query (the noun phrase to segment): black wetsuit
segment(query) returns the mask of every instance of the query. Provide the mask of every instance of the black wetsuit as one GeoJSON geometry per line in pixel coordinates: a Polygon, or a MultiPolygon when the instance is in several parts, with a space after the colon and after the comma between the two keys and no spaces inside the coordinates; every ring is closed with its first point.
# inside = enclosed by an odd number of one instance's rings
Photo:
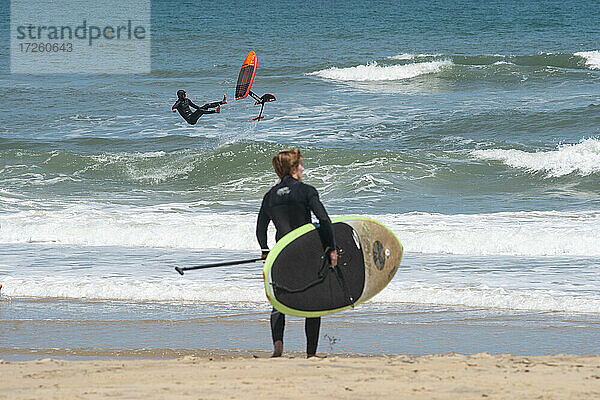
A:
{"type": "MultiPolygon", "coordinates": [[[[316,189],[289,176],[285,176],[281,182],[269,190],[263,199],[257,222],[256,234],[259,243],[263,251],[268,250],[267,237],[268,224],[272,220],[276,229],[276,240],[280,239],[288,233],[301,226],[311,222],[311,210],[320,222],[319,234],[325,251],[335,250],[335,244],[332,225],[329,217],[324,207],[320,201],[316,189]]],[[[307,340],[307,354],[312,355],[316,353],[320,326],[320,317],[315,318],[306,318],[305,329],[307,340]]],[[[273,342],[283,339],[285,316],[274,308],[271,314],[271,326],[273,342]]]]}
{"type": "Polygon", "coordinates": [[[194,125],[203,114],[208,114],[215,113],[217,110],[208,110],[211,108],[215,108],[222,104],[221,102],[208,103],[200,107],[196,106],[188,97],[183,99],[178,99],[171,109],[176,109],[179,113],[189,124],[194,125]],[[196,109],[196,111],[192,112],[190,106],[196,109]]]}

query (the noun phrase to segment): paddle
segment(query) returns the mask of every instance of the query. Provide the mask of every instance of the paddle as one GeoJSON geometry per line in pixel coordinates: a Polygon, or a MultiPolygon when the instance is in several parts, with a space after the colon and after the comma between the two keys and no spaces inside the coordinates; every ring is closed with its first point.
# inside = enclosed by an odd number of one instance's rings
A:
{"type": "Polygon", "coordinates": [[[261,258],[256,259],[252,259],[233,261],[217,263],[207,264],[197,266],[187,267],[175,267],[175,269],[180,275],[184,275],[184,271],[209,268],[227,266],[242,264],[251,263],[262,261],[265,261],[261,258]]]}

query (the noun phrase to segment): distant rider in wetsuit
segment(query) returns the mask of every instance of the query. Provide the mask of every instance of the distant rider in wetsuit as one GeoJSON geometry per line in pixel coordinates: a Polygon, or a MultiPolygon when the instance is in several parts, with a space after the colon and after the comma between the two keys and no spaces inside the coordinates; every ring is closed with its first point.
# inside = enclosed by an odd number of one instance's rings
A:
{"type": "MultiPolygon", "coordinates": [[[[301,182],[304,169],[302,162],[302,156],[299,150],[287,150],[279,153],[273,157],[272,163],[281,182],[271,188],[264,197],[262,203],[257,220],[256,235],[262,250],[262,259],[266,258],[269,251],[267,241],[267,230],[270,220],[275,224],[277,241],[296,228],[311,222],[311,210],[320,222],[320,235],[325,252],[329,255],[331,266],[335,267],[337,263],[337,253],[335,246],[332,223],[323,205],[320,201],[317,190],[313,187],[301,182]]],[[[273,357],[281,357],[283,350],[283,339],[285,320],[285,315],[273,308],[271,315],[271,326],[274,348],[273,357]]],[[[305,325],[305,332],[307,339],[307,357],[312,357],[316,355],[320,326],[320,317],[315,318],[306,318],[305,325]]]]}
{"type": "Polygon", "coordinates": [[[183,90],[178,90],[177,93],[178,99],[172,107],[172,112],[178,111],[181,116],[185,119],[188,124],[194,125],[203,114],[220,113],[220,106],[223,104],[227,104],[226,93],[221,101],[204,104],[202,107],[195,105],[191,100],[186,97],[186,92],[183,90]],[[196,111],[192,112],[190,106],[196,109],[196,111]],[[209,110],[212,108],[216,108],[216,110],[209,110]]]}

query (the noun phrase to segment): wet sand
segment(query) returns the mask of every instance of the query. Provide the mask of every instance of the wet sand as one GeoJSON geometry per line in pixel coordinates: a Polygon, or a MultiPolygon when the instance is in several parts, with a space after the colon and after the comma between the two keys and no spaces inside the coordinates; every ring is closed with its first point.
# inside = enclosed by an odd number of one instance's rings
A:
{"type": "Polygon", "coordinates": [[[505,355],[493,356],[485,353],[468,356],[454,354],[413,357],[406,356],[346,357],[332,356],[322,359],[305,359],[299,356],[269,359],[265,353],[256,358],[251,355],[233,356],[206,353],[199,356],[187,356],[177,359],[119,359],[80,361],[57,360],[48,358],[24,362],[0,362],[0,375],[2,383],[0,399],[224,399],[257,399],[261,398],[304,399],[342,398],[347,399],[398,399],[589,399],[600,398],[600,356],[581,356],[565,355],[528,357],[505,355]]]}

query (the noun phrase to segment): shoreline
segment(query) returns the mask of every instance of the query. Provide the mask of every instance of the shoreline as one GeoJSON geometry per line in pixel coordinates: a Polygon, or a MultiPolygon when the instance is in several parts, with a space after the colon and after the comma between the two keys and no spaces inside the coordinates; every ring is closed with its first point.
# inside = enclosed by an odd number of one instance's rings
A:
{"type": "MultiPolygon", "coordinates": [[[[41,358],[93,359],[98,358],[176,358],[214,353],[249,355],[269,352],[272,348],[267,306],[256,305],[201,303],[150,303],[41,299],[32,300],[13,298],[0,303],[0,357],[12,361],[23,361],[41,358]]],[[[463,354],[485,353],[536,356],[564,354],[591,355],[598,353],[597,340],[600,330],[598,315],[477,309],[407,304],[385,306],[378,304],[364,304],[361,308],[323,318],[318,353],[338,356],[389,355],[407,354],[413,356],[454,353],[463,354]]],[[[303,354],[306,346],[303,318],[292,318],[286,321],[285,354],[303,354]]]]}
{"type": "MultiPolygon", "coordinates": [[[[0,349],[0,364],[7,363],[28,363],[46,360],[72,362],[91,361],[117,361],[122,360],[135,361],[204,359],[208,360],[257,359],[271,359],[272,348],[266,346],[262,349],[253,350],[245,349],[238,350],[222,349],[103,349],[0,349]]],[[[420,354],[400,353],[360,353],[330,352],[325,349],[317,349],[318,359],[385,359],[404,358],[417,359],[431,357],[451,357],[455,356],[466,357],[477,357],[483,355],[491,357],[535,358],[554,357],[589,358],[600,357],[600,352],[573,353],[557,352],[542,355],[533,353],[515,354],[506,352],[500,353],[481,352],[466,353],[449,351],[447,352],[420,354]]],[[[298,349],[288,350],[284,350],[283,354],[279,359],[306,359],[306,352],[298,349]]]]}
{"type": "Polygon", "coordinates": [[[600,355],[589,356],[561,355],[529,357],[481,353],[467,356],[459,354],[431,355],[415,357],[401,355],[389,356],[341,357],[335,356],[319,359],[306,359],[302,357],[255,358],[248,354],[212,355],[207,353],[200,356],[187,356],[174,359],[159,359],[70,361],[47,358],[24,362],[0,361],[0,375],[4,378],[0,399],[57,398],[103,399],[108,398],[212,399],[231,398],[257,399],[269,396],[292,399],[350,398],[479,399],[485,398],[504,399],[524,398],[553,399],[559,398],[584,399],[600,397],[600,355]]]}

